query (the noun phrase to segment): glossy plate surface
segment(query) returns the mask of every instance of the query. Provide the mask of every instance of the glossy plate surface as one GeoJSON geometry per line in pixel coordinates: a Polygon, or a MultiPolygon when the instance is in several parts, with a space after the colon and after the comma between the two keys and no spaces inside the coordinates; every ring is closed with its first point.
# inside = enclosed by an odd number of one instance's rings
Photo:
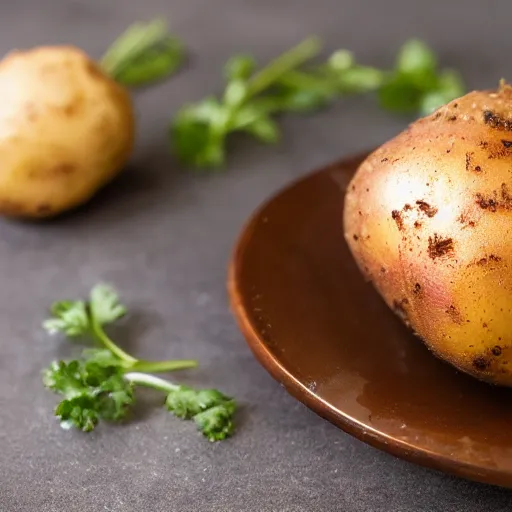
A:
{"type": "Polygon", "coordinates": [[[370,284],[364,282],[344,242],[342,226],[342,211],[345,188],[363,157],[347,159],[310,175],[287,188],[261,207],[247,224],[239,239],[230,267],[229,288],[232,309],[253,352],[262,365],[297,398],[328,420],[367,443],[409,460],[478,481],[512,487],[512,390],[495,388],[464,375],[437,359],[401,323],[387,307],[370,284]]]}

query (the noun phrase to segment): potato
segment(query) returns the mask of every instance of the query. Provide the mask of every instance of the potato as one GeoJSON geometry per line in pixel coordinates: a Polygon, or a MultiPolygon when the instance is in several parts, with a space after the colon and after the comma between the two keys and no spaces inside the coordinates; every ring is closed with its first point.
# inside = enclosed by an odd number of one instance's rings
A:
{"type": "Polygon", "coordinates": [[[372,153],[362,164],[349,185],[344,210],[345,237],[361,271],[374,285],[386,302],[437,356],[479,379],[501,385],[512,386],[512,87],[502,84],[497,91],[471,92],[410,125],[408,129],[372,153]]]}
{"type": "Polygon", "coordinates": [[[134,137],[134,119],[131,100],[127,92],[102,72],[100,68],[81,51],[68,45],[12,52],[0,62],[0,95],[2,102],[0,113],[0,213],[11,216],[28,217],[46,217],[54,215],[85,202],[100,188],[117,174],[130,155],[134,137]]]}

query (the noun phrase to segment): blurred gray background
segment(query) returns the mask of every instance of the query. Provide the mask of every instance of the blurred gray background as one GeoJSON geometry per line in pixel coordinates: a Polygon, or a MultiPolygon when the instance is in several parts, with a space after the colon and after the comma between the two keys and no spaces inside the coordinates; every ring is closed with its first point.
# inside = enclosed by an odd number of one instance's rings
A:
{"type": "Polygon", "coordinates": [[[39,512],[143,511],[366,512],[428,511],[502,512],[512,509],[511,492],[464,481],[412,465],[356,441],[293,400],[253,359],[228,310],[225,283],[228,258],[241,225],[258,204],[290,180],[346,154],[373,147],[399,132],[410,121],[382,112],[370,98],[351,98],[313,116],[284,118],[284,140],[273,148],[240,138],[231,147],[227,171],[209,174],[181,172],[166,150],[166,133],[169,119],[183,103],[222,90],[221,66],[232,53],[249,52],[264,62],[312,33],[326,40],[325,54],[340,47],[350,49],[362,63],[389,66],[399,46],[410,37],[424,38],[439,54],[442,64],[458,68],[471,88],[493,87],[501,77],[512,78],[508,52],[512,6],[511,0],[410,2],[406,0],[143,0],[19,0],[0,3],[0,51],[46,43],[72,43],[97,57],[128,24],[162,15],[169,19],[174,33],[184,40],[191,54],[189,66],[168,82],[135,95],[139,119],[138,147],[128,172],[87,207],[57,221],[40,225],[0,221],[0,510],[39,512]],[[48,305],[55,299],[83,294],[100,278],[116,284],[133,313],[116,332],[134,350],[148,358],[197,357],[202,367],[183,378],[191,384],[217,387],[235,395],[241,404],[237,433],[230,441],[210,446],[195,431],[193,425],[173,419],[149,399],[139,409],[136,421],[126,426],[103,426],[90,435],[62,431],[50,413],[56,398],[40,384],[40,369],[58,355],[70,354],[63,342],[46,337],[39,326],[48,305]]]}

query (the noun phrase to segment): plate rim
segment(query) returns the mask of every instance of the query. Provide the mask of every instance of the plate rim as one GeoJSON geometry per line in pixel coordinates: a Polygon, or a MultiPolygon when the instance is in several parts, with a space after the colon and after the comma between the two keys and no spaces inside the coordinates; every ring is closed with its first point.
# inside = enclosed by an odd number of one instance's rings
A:
{"type": "Polygon", "coordinates": [[[348,415],[336,410],[330,403],[314,393],[311,389],[294,376],[270,349],[259,335],[256,327],[251,320],[245,306],[240,285],[240,277],[243,255],[259,220],[266,209],[270,204],[294,188],[320,174],[326,173],[368,153],[367,151],[347,155],[289,182],[275,191],[252,212],[242,226],[230,255],[227,277],[227,290],[230,309],[241,332],[255,358],[272,377],[285,388],[288,393],[318,415],[346,433],[371,446],[401,459],[429,468],[477,482],[508,488],[512,488],[512,475],[493,468],[486,468],[466,462],[453,459],[419,447],[414,446],[403,440],[397,439],[364,424],[348,415]]]}

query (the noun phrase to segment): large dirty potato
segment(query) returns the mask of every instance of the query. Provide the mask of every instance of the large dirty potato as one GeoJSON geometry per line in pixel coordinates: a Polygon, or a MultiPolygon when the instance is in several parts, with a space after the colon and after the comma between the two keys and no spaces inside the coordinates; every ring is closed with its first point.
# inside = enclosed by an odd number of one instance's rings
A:
{"type": "Polygon", "coordinates": [[[431,115],[415,122],[406,130],[371,154],[358,170],[347,191],[344,214],[345,237],[362,272],[372,282],[388,304],[426,343],[436,355],[477,378],[501,385],[512,386],[512,87],[502,84],[497,91],[473,92],[448,104],[431,115]]]}
{"type": "Polygon", "coordinates": [[[105,75],[83,52],[73,47],[57,46],[12,52],[0,62],[0,96],[2,103],[0,110],[0,214],[23,217],[45,217],[54,215],[85,202],[101,187],[113,178],[125,163],[132,149],[134,134],[134,123],[131,99],[123,88],[105,75]]]}

